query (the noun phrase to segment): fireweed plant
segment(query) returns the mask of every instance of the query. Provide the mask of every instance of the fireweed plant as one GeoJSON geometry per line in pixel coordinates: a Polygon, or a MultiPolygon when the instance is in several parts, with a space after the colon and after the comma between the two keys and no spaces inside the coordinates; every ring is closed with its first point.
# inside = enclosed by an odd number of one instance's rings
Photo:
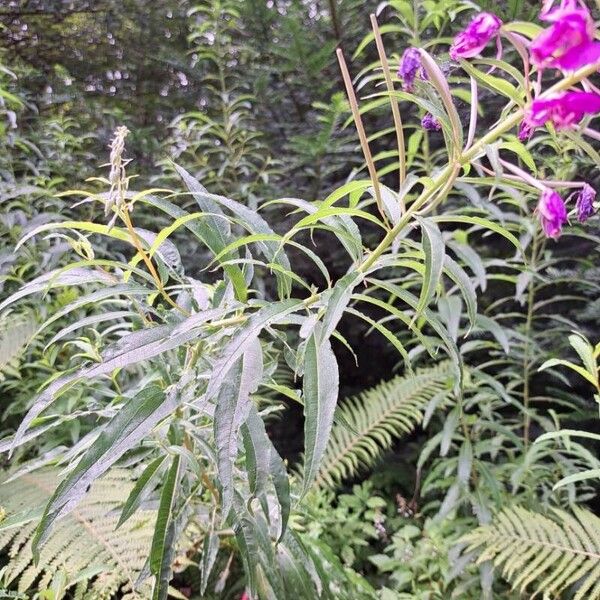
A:
{"type": "MultiPolygon", "coordinates": [[[[86,236],[103,236],[111,243],[79,254],[75,261],[32,280],[0,304],[3,312],[27,297],[58,288],[81,288],[81,295],[44,321],[36,336],[85,307],[101,304],[107,311],[66,324],[48,343],[49,348],[90,322],[108,327],[98,353],[82,353],[82,363],[51,378],[37,395],[15,433],[0,442],[3,452],[26,454],[33,442],[64,423],[66,408],[98,423],[65,452],[54,449],[20,465],[14,476],[54,464],[63,468],[61,481],[40,515],[27,510],[12,516],[11,527],[40,519],[32,544],[33,559],[38,561],[58,519],[75,510],[93,484],[116,464],[136,467],[140,477],[124,502],[119,524],[125,523],[156,489],[158,499],[152,544],[140,580],[152,578],[154,598],[167,598],[175,559],[182,547],[200,551],[203,594],[220,555],[238,553],[243,563],[247,598],[372,598],[372,587],[297,526],[294,518],[317,483],[333,425],[354,430],[336,410],[340,381],[332,340],[352,352],[338,328],[341,318],[363,319],[398,351],[408,377],[414,374],[412,362],[425,353],[436,359],[441,348],[451,360],[445,386],[453,405],[442,441],[442,455],[456,448],[452,425],[462,432],[456,482],[450,485],[440,511],[447,514],[471,478],[470,465],[477,456],[465,412],[476,410],[480,391],[463,359],[470,337],[490,333],[505,345],[498,323],[477,312],[477,286],[484,287],[477,257],[455,238],[482,231],[535,260],[547,239],[558,239],[570,219],[583,225],[595,211],[595,191],[585,182],[542,178],[525,144],[542,130],[569,134],[572,142],[600,136],[588,123],[600,109],[600,95],[591,79],[600,67],[594,22],[583,1],[545,2],[540,17],[547,29],[525,23],[504,23],[492,13],[476,14],[449,47],[449,61],[419,45],[405,50],[397,65],[387,56],[376,16],[370,18],[379,62],[367,76],[384,86],[361,108],[342,50],[336,52],[369,178],[351,180],[320,202],[289,198],[267,202],[255,211],[233,199],[211,193],[183,168],[173,165],[187,190],[183,195],[159,188],[136,191],[126,150],[127,128],[118,128],[110,147],[109,177],[94,180],[104,191],[73,190],[62,195],[105,207],[105,221],[65,221],[37,226],[19,241],[20,250],[41,234],[65,231],[86,236]],[[444,210],[472,183],[536,194],[537,202],[522,218],[529,230],[526,248],[504,223],[471,211],[444,210]],[[279,456],[264,427],[271,406],[263,397],[273,390],[302,405],[305,419],[303,463],[290,469],[279,456]],[[334,282],[322,257],[300,238],[317,229],[334,236],[347,256],[347,274],[334,282]],[[169,238],[184,230],[212,255],[206,282],[187,274],[176,245],[169,238]],[[365,126],[368,111],[390,105],[395,149],[377,154],[365,126]],[[479,85],[507,102],[488,127],[479,127],[479,85]],[[136,225],[136,212],[141,206],[171,218],[170,225],[155,233],[136,225]],[[262,215],[276,208],[301,215],[288,232],[277,234],[262,215]],[[322,281],[320,288],[306,282],[293,268],[291,251],[307,256],[322,281]],[[102,395],[78,406],[77,389],[99,378],[107,382],[102,395]],[[430,159],[429,135],[442,137],[442,166],[430,159]],[[279,383],[275,376],[282,366],[293,372],[302,389],[279,383]],[[470,103],[469,118],[463,121],[455,99],[470,103]],[[469,88],[455,87],[459,67],[468,76],[469,88]],[[501,60],[508,51],[519,57],[519,70],[501,60]],[[181,198],[197,202],[195,213],[180,207],[181,198]],[[417,126],[404,123],[414,109],[420,112],[417,126]],[[387,316],[374,320],[366,307],[375,307],[387,316]],[[458,334],[463,302],[467,325],[458,334]],[[396,186],[384,185],[383,179],[394,172],[396,186]],[[119,259],[104,250],[111,245],[119,247],[119,259]],[[410,272],[405,282],[397,273],[410,272]]],[[[528,389],[523,390],[522,449],[528,452],[531,424],[528,389]]],[[[491,565],[482,564],[482,589],[491,592],[491,565]]],[[[533,349],[527,341],[522,348],[526,372],[533,349]]],[[[433,449],[431,443],[418,462],[421,469],[433,449]]],[[[137,582],[130,581],[127,593],[135,598],[137,582]]]]}

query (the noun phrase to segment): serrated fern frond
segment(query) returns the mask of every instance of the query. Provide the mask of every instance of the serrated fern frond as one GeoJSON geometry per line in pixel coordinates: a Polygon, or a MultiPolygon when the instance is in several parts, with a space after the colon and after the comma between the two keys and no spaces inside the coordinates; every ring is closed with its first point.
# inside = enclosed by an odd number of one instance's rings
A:
{"type": "Polygon", "coordinates": [[[417,370],[414,374],[401,376],[382,383],[346,401],[339,410],[337,422],[333,426],[330,438],[317,479],[317,486],[333,486],[342,479],[355,475],[360,469],[370,467],[384,451],[389,448],[395,439],[406,433],[410,432],[422,421],[425,408],[434,397],[439,396],[440,405],[447,402],[452,395],[452,386],[453,372],[451,362],[444,362],[435,366],[417,370]]]}
{"type": "Polygon", "coordinates": [[[103,600],[118,592],[128,600],[147,598],[149,594],[149,584],[136,584],[150,550],[156,511],[139,510],[119,529],[115,530],[120,514],[119,508],[133,486],[129,471],[114,469],[93,484],[89,493],[76,509],[58,521],[46,543],[42,546],[38,564],[34,565],[31,544],[40,514],[34,515],[36,507],[41,510],[54,490],[59,479],[55,471],[36,472],[24,475],[0,486],[0,506],[5,510],[5,517],[0,526],[0,550],[8,556],[8,564],[4,565],[0,584],[14,588],[22,594],[31,589],[43,590],[48,587],[57,572],[62,571],[69,585],[75,585],[75,597],[91,600],[103,600]],[[18,525],[19,515],[23,515],[23,522],[18,525]],[[11,520],[15,525],[10,528],[11,520]]]}
{"type": "Polygon", "coordinates": [[[518,506],[504,510],[496,515],[492,523],[477,529],[463,538],[469,544],[467,551],[482,550],[477,562],[492,560],[495,565],[502,568],[503,575],[522,593],[529,586],[534,587],[534,595],[543,593],[545,597],[553,597],[571,586],[576,588],[573,600],[600,600],[600,518],[585,509],[573,507],[574,515],[558,509],[553,509],[553,519],[518,506]]]}

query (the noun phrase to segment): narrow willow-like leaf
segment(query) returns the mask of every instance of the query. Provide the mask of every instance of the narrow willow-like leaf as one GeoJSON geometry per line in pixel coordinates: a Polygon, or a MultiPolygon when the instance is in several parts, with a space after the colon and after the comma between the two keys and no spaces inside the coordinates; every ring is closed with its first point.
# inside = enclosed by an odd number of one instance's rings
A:
{"type": "Polygon", "coordinates": [[[86,493],[90,485],[123,455],[127,451],[137,445],[158,423],[175,409],[175,396],[165,399],[164,392],[155,386],[149,386],[124,404],[117,413],[106,425],[100,434],[81,458],[76,466],[60,484],[49,501],[33,541],[33,547],[36,555],[47,536],[54,521],[74,508],[86,493]]]}
{"type": "Polygon", "coordinates": [[[177,454],[173,457],[172,462],[162,489],[149,560],[150,573],[155,576],[152,600],[166,600],[168,595],[168,586],[171,576],[171,565],[175,550],[176,539],[174,539],[175,523],[173,511],[178,483],[181,475],[182,463],[181,455],[177,454]]]}
{"type": "Polygon", "coordinates": [[[444,264],[445,254],[445,245],[440,230],[434,222],[419,217],[415,217],[421,227],[422,233],[422,243],[425,256],[425,274],[417,307],[416,306],[415,318],[417,318],[429,304],[435,293],[438,284],[440,280],[444,264]]]}
{"type": "Polygon", "coordinates": [[[322,335],[323,339],[327,339],[332,335],[338,324],[351,298],[354,288],[359,284],[362,279],[362,275],[357,272],[352,272],[347,274],[338,281],[336,283],[329,294],[326,299],[326,307],[323,319],[323,330],[322,335]]]}
{"type": "Polygon", "coordinates": [[[449,277],[456,283],[460,290],[467,307],[467,313],[471,326],[474,326],[477,310],[477,295],[474,286],[469,277],[459,264],[448,256],[444,256],[444,268],[449,277]]]}
{"type": "Polygon", "coordinates": [[[263,421],[255,407],[252,406],[248,418],[242,428],[246,458],[246,467],[251,492],[257,496],[262,496],[266,500],[269,491],[267,485],[270,479],[275,489],[280,508],[281,527],[279,539],[285,534],[291,506],[289,478],[284,464],[268,436],[263,421]]]}
{"type": "MultiPolygon", "coordinates": [[[[196,221],[186,223],[185,226],[207,247],[216,255],[231,241],[231,236],[229,223],[216,203],[204,196],[204,188],[182,168],[175,165],[177,171],[187,187],[197,201],[202,211],[211,215],[215,215],[196,221]]],[[[238,300],[245,301],[247,297],[247,289],[243,275],[240,269],[234,265],[229,265],[223,269],[234,286],[238,300]]],[[[175,205],[165,200],[150,196],[144,199],[144,201],[161,209],[172,217],[176,218],[185,217],[188,213],[175,205]]]]}
{"type": "Polygon", "coordinates": [[[202,549],[202,559],[200,565],[201,582],[200,591],[201,596],[204,596],[210,576],[214,567],[219,549],[219,540],[218,535],[211,531],[205,537],[202,549]]]}
{"type": "Polygon", "coordinates": [[[255,522],[248,510],[245,502],[239,492],[235,492],[234,499],[234,510],[232,513],[234,520],[233,526],[237,543],[240,549],[249,588],[252,597],[256,596],[257,586],[257,568],[260,560],[259,551],[259,546],[256,534],[255,522]]]}
{"type": "MultiPolygon", "coordinates": [[[[200,199],[223,206],[233,213],[251,234],[261,234],[270,235],[275,233],[265,220],[256,212],[242,204],[228,198],[210,193],[181,167],[175,167],[196,199],[200,204],[200,199]],[[194,186],[191,181],[196,182],[194,186]]],[[[291,283],[288,278],[279,276],[290,270],[290,264],[285,252],[276,241],[264,241],[257,244],[265,258],[269,261],[280,265],[283,271],[279,272],[278,277],[280,288],[281,297],[288,297],[291,291],[291,283]]]]}
{"type": "Polygon", "coordinates": [[[103,357],[103,362],[80,370],[72,374],[63,375],[50,383],[35,400],[20,424],[11,445],[11,451],[23,442],[26,431],[34,419],[44,410],[62,393],[82,379],[95,377],[112,372],[115,369],[120,368],[146,360],[179,346],[195,338],[200,334],[198,328],[210,320],[224,313],[218,309],[212,309],[196,314],[175,325],[163,325],[152,328],[145,329],[127,336],[118,343],[108,348],[103,357]]]}
{"type": "Polygon", "coordinates": [[[77,267],[58,269],[44,274],[34,279],[23,286],[16,292],[4,300],[0,305],[0,311],[6,308],[17,301],[32,294],[47,291],[55,287],[68,286],[68,287],[92,283],[102,283],[109,286],[114,285],[114,279],[107,273],[99,269],[92,269],[77,267]]]}
{"type": "Polygon", "coordinates": [[[305,423],[304,428],[304,436],[305,444],[303,494],[307,492],[316,476],[328,442],[334,416],[339,388],[339,375],[337,362],[328,339],[322,339],[317,328],[307,341],[304,359],[304,371],[303,390],[305,423]]]}
{"type": "Polygon", "coordinates": [[[118,528],[126,522],[134,513],[140,505],[144,497],[145,491],[149,489],[156,479],[161,467],[166,459],[166,455],[163,455],[151,462],[144,470],[131,491],[125,502],[118,522],[116,527],[118,528]]]}
{"type": "Polygon", "coordinates": [[[215,397],[224,381],[238,359],[260,334],[263,328],[271,324],[275,321],[301,308],[303,304],[301,300],[290,299],[268,305],[261,308],[250,317],[245,324],[238,328],[223,350],[221,357],[213,366],[210,380],[207,387],[206,398],[209,400],[215,397]]]}
{"type": "Polygon", "coordinates": [[[220,483],[222,490],[222,516],[226,519],[233,503],[234,487],[233,467],[238,450],[238,437],[240,428],[248,417],[251,407],[250,395],[256,391],[261,380],[263,371],[262,349],[258,338],[254,337],[244,350],[242,355],[237,359],[220,387],[216,400],[214,423],[214,430],[220,483]]]}
{"type": "Polygon", "coordinates": [[[522,254],[523,250],[519,241],[510,231],[488,219],[473,216],[463,215],[442,215],[430,217],[431,220],[437,223],[451,222],[470,224],[482,227],[490,230],[502,236],[513,244],[518,251],[522,254]]]}

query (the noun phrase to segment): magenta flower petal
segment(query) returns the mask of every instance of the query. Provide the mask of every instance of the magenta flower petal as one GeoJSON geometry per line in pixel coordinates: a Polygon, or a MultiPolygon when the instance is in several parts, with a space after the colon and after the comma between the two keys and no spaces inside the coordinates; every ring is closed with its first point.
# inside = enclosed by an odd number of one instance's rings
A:
{"type": "Polygon", "coordinates": [[[479,54],[496,34],[502,25],[502,21],[493,14],[483,12],[474,17],[466,29],[456,36],[450,49],[450,57],[454,60],[473,57],[479,54]]]}
{"type": "Polygon", "coordinates": [[[531,42],[530,51],[532,64],[540,68],[550,67],[566,70],[572,70],[596,61],[598,56],[594,36],[595,32],[593,21],[589,12],[585,7],[578,7],[570,4],[565,8],[561,7],[548,14],[545,19],[552,22],[552,26],[542,32],[531,42]]]}
{"type": "Polygon", "coordinates": [[[591,114],[600,112],[600,95],[589,92],[567,92],[544,98],[539,98],[533,101],[527,113],[525,120],[529,127],[534,128],[542,125],[549,121],[558,129],[566,129],[580,122],[585,114],[591,114]]]}
{"type": "Polygon", "coordinates": [[[577,196],[576,203],[577,218],[580,223],[587,221],[595,212],[594,203],[596,192],[590,185],[585,184],[577,196]]]}
{"type": "Polygon", "coordinates": [[[586,65],[595,63],[600,61],[600,43],[596,42],[591,42],[570,50],[562,56],[554,61],[554,66],[566,71],[574,71],[586,65]]]}
{"type": "Polygon", "coordinates": [[[536,209],[543,230],[546,236],[556,239],[560,236],[564,224],[567,220],[567,213],[565,204],[561,197],[554,191],[547,188],[542,193],[536,209]]]}
{"type": "Polygon", "coordinates": [[[402,86],[405,91],[412,92],[414,81],[422,68],[420,54],[417,48],[408,48],[404,51],[398,71],[398,75],[402,80],[402,86]]]}

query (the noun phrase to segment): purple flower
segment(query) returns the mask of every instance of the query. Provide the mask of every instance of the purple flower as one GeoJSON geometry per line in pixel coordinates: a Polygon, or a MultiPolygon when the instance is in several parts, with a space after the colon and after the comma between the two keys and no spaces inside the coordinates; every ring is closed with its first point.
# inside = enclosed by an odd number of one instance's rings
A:
{"type": "Polygon", "coordinates": [[[590,185],[585,184],[577,196],[576,201],[577,218],[580,223],[587,221],[595,212],[594,203],[596,192],[590,185]]]}
{"type": "Polygon", "coordinates": [[[403,54],[398,71],[398,75],[402,80],[402,86],[405,91],[412,93],[414,81],[417,76],[422,69],[420,54],[418,49],[412,47],[406,49],[403,54]]]}
{"type": "Polygon", "coordinates": [[[522,143],[530,139],[533,133],[533,128],[526,118],[521,123],[519,127],[518,134],[518,138],[522,143]]]}
{"type": "Polygon", "coordinates": [[[556,192],[550,189],[546,188],[542,193],[536,209],[539,217],[542,228],[546,236],[556,239],[560,236],[563,224],[567,221],[567,211],[563,200],[556,192]]]}
{"type": "Polygon", "coordinates": [[[450,57],[454,60],[473,57],[479,54],[493,37],[497,35],[498,31],[502,24],[502,20],[490,13],[482,12],[473,18],[467,28],[456,36],[449,51],[450,57]]]}
{"type": "Polygon", "coordinates": [[[543,19],[552,23],[550,27],[542,32],[531,42],[530,49],[532,63],[539,68],[549,67],[565,70],[573,70],[600,60],[600,43],[594,41],[595,30],[593,21],[589,12],[586,7],[572,0],[568,0],[555,9],[545,8],[543,19]]]}
{"type": "Polygon", "coordinates": [[[534,100],[526,114],[525,121],[528,127],[533,128],[540,126],[549,121],[558,129],[566,129],[580,122],[585,114],[600,112],[600,95],[595,93],[574,91],[562,93],[534,100]]]}
{"type": "Polygon", "coordinates": [[[423,128],[430,131],[437,131],[441,130],[441,124],[438,119],[434,117],[431,113],[426,113],[422,119],[421,123],[423,128]]]}

